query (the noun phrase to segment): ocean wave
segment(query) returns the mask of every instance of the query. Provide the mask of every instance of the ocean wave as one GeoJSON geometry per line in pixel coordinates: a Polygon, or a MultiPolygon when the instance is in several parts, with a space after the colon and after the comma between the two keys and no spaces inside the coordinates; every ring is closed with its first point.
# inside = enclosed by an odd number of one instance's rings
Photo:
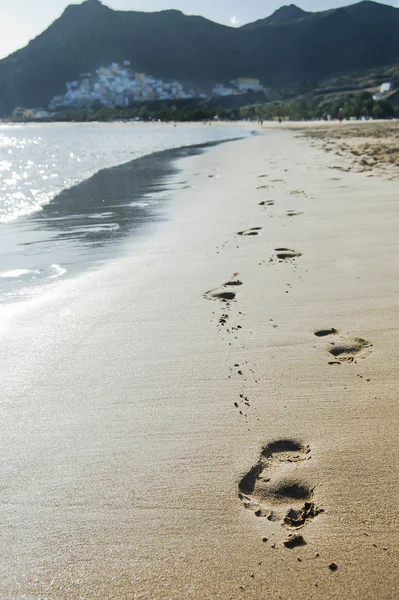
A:
{"type": "Polygon", "coordinates": [[[40,271],[36,270],[26,269],[13,269],[15,270],[3,271],[5,272],[0,272],[0,278],[5,279],[17,279],[28,276],[29,275],[33,275],[40,274],[40,271]]]}
{"type": "Polygon", "coordinates": [[[83,126],[76,124],[55,124],[0,127],[0,223],[7,223],[41,210],[63,191],[86,180],[99,171],[132,161],[132,155],[135,159],[161,151],[236,138],[238,129],[225,127],[201,127],[188,125],[176,128],[171,126],[103,124],[94,123],[83,126]]]}

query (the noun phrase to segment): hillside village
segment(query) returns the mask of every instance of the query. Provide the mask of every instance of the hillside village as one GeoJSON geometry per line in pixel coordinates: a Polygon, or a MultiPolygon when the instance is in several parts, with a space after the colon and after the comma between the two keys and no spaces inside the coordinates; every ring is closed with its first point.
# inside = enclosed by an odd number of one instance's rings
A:
{"type": "Polygon", "coordinates": [[[258,79],[242,78],[230,82],[228,87],[221,83],[215,84],[211,91],[193,87],[185,88],[181,82],[158,79],[148,74],[135,72],[131,68],[131,62],[126,60],[121,64],[115,62],[108,66],[98,68],[95,73],[82,73],[78,80],[67,82],[65,95],[53,97],[49,105],[49,111],[55,111],[67,108],[90,108],[94,106],[101,106],[109,108],[118,107],[126,107],[135,102],[144,102],[148,100],[178,100],[192,98],[206,99],[210,96],[226,96],[245,93],[249,90],[260,92],[265,90],[258,79]]]}
{"type": "MultiPolygon", "coordinates": [[[[158,79],[150,75],[133,71],[129,60],[124,60],[121,64],[116,62],[100,67],[93,73],[81,73],[75,81],[67,81],[65,94],[54,97],[46,108],[15,108],[11,119],[18,121],[47,121],[64,119],[69,112],[73,118],[80,113],[99,116],[98,110],[105,111],[105,115],[116,115],[115,111],[124,111],[124,118],[143,118],[137,107],[144,107],[145,118],[164,119],[179,118],[173,111],[173,101],[182,108],[186,100],[195,102],[190,105],[194,112],[187,112],[186,118],[197,119],[224,118],[233,119],[246,118],[299,120],[313,118],[356,118],[391,118],[398,110],[398,86],[388,81],[372,84],[372,80],[353,80],[353,92],[339,92],[339,86],[346,88],[345,78],[341,81],[321,82],[319,102],[311,95],[294,98],[284,104],[284,99],[276,97],[271,101],[267,98],[272,96],[271,90],[266,88],[256,78],[242,77],[226,83],[185,85],[175,80],[158,79]],[[223,112],[226,106],[239,106],[239,110],[223,112]],[[251,107],[251,95],[248,99],[248,91],[257,94],[252,101],[256,103],[251,107]],[[225,97],[235,97],[225,105],[225,97]],[[359,94],[366,93],[359,105],[359,94]]],[[[389,69],[381,73],[398,79],[395,70],[389,69]]]]}

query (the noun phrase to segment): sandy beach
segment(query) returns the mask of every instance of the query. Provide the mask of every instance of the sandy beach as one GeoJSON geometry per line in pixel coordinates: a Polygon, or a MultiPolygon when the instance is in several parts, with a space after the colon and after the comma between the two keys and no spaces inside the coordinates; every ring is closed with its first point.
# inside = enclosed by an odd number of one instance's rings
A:
{"type": "Polygon", "coordinates": [[[344,163],[336,168],[346,171],[367,173],[371,178],[375,175],[390,179],[399,178],[399,121],[343,122],[339,125],[335,122],[313,124],[311,123],[303,129],[307,136],[320,142],[320,147],[324,150],[332,153],[337,157],[345,157],[344,163]]]}
{"type": "Polygon", "coordinates": [[[138,241],[128,256],[82,277],[59,284],[58,291],[15,318],[1,338],[2,501],[0,597],[9,600],[341,599],[385,600],[398,598],[398,432],[399,291],[397,182],[385,174],[339,170],[348,158],[324,151],[302,133],[281,127],[180,160],[182,188],[173,192],[167,220],[154,225],[152,237],[138,241]]]}

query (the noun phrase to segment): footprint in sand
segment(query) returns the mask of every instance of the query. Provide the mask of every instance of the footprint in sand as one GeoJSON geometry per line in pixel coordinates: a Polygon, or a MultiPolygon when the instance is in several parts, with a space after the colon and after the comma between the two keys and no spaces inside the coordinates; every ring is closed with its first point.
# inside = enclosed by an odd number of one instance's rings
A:
{"type": "Polygon", "coordinates": [[[301,256],[303,254],[292,249],[286,248],[276,248],[275,250],[277,258],[280,260],[289,261],[301,256]]]}
{"type": "Polygon", "coordinates": [[[290,217],[299,216],[305,213],[302,213],[304,212],[292,210],[288,210],[287,212],[287,216],[290,217]]]}
{"type": "Polygon", "coordinates": [[[262,229],[262,227],[255,227],[250,229],[242,231],[237,233],[237,235],[242,236],[257,236],[262,229]]]}
{"type": "Polygon", "coordinates": [[[259,206],[274,206],[275,202],[272,200],[268,201],[265,201],[259,202],[259,206]]]}
{"type": "Polygon", "coordinates": [[[204,295],[204,299],[215,300],[219,300],[226,303],[235,299],[236,295],[234,289],[244,284],[240,280],[236,279],[232,279],[221,286],[213,290],[208,291],[204,295]]]}
{"type": "Polygon", "coordinates": [[[328,352],[337,360],[333,364],[340,362],[354,363],[358,359],[363,359],[367,357],[371,354],[373,344],[365,339],[356,337],[352,338],[341,335],[337,329],[333,328],[316,331],[314,334],[317,337],[333,337],[328,348],[328,352]]]}
{"type": "Polygon", "coordinates": [[[366,340],[361,338],[349,338],[343,339],[338,343],[332,342],[328,352],[338,361],[351,363],[356,362],[357,359],[363,359],[367,357],[371,354],[371,350],[372,344],[366,340]]]}
{"type": "Polygon", "coordinates": [[[331,329],[325,329],[314,332],[314,335],[317,337],[325,337],[339,334],[339,331],[334,328],[329,328],[331,329]]]}
{"type": "Polygon", "coordinates": [[[279,522],[289,528],[296,529],[304,526],[309,520],[324,512],[315,506],[313,499],[314,489],[303,476],[303,463],[310,458],[310,448],[296,440],[288,439],[282,439],[270,443],[262,449],[258,462],[244,476],[239,483],[238,487],[239,497],[246,508],[253,511],[257,517],[265,517],[270,521],[279,522]]]}

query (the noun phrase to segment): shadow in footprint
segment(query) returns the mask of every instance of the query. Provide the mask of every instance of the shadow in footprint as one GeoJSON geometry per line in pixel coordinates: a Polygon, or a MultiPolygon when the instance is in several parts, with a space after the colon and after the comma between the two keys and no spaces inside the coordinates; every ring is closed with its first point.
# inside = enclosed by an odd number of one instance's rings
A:
{"type": "Polygon", "coordinates": [[[372,344],[366,340],[361,338],[354,338],[352,339],[342,340],[342,342],[338,343],[331,342],[332,346],[329,350],[330,354],[338,360],[342,362],[356,362],[356,358],[365,358],[370,355],[372,344]]]}
{"type": "Polygon", "coordinates": [[[330,328],[332,329],[325,329],[314,332],[314,335],[317,337],[324,337],[334,335],[336,335],[340,332],[334,328],[330,328]]]}
{"type": "Polygon", "coordinates": [[[255,227],[250,229],[242,231],[237,233],[237,235],[242,236],[257,236],[262,229],[262,227],[255,227]]]}
{"type": "Polygon", "coordinates": [[[204,294],[204,299],[214,300],[218,300],[224,302],[228,302],[234,300],[236,296],[236,292],[231,289],[243,285],[243,284],[240,280],[236,279],[227,282],[218,288],[209,291],[204,294]]]}
{"type": "Polygon", "coordinates": [[[281,260],[290,260],[302,256],[302,253],[296,251],[292,249],[286,248],[276,248],[275,250],[277,258],[281,260]]]}
{"type": "Polygon", "coordinates": [[[323,511],[316,508],[313,501],[313,490],[301,475],[300,464],[309,459],[310,449],[296,440],[288,439],[283,439],[272,442],[262,449],[258,462],[244,475],[238,485],[239,497],[247,508],[253,511],[257,517],[265,517],[270,521],[279,521],[284,525],[291,528],[300,528],[323,511]]]}
{"type": "Polygon", "coordinates": [[[259,206],[274,206],[275,202],[273,201],[261,201],[263,202],[259,202],[259,206]]]}
{"type": "Polygon", "coordinates": [[[329,364],[338,364],[338,362],[344,362],[351,363],[356,362],[356,358],[365,358],[371,354],[372,343],[362,338],[353,338],[342,336],[337,329],[332,328],[330,329],[324,329],[314,332],[315,337],[333,337],[335,340],[330,341],[330,345],[328,348],[328,352],[337,360],[329,364]]]}
{"type": "Polygon", "coordinates": [[[290,217],[299,216],[304,214],[303,212],[299,211],[292,210],[288,210],[287,212],[287,216],[290,217]]]}

